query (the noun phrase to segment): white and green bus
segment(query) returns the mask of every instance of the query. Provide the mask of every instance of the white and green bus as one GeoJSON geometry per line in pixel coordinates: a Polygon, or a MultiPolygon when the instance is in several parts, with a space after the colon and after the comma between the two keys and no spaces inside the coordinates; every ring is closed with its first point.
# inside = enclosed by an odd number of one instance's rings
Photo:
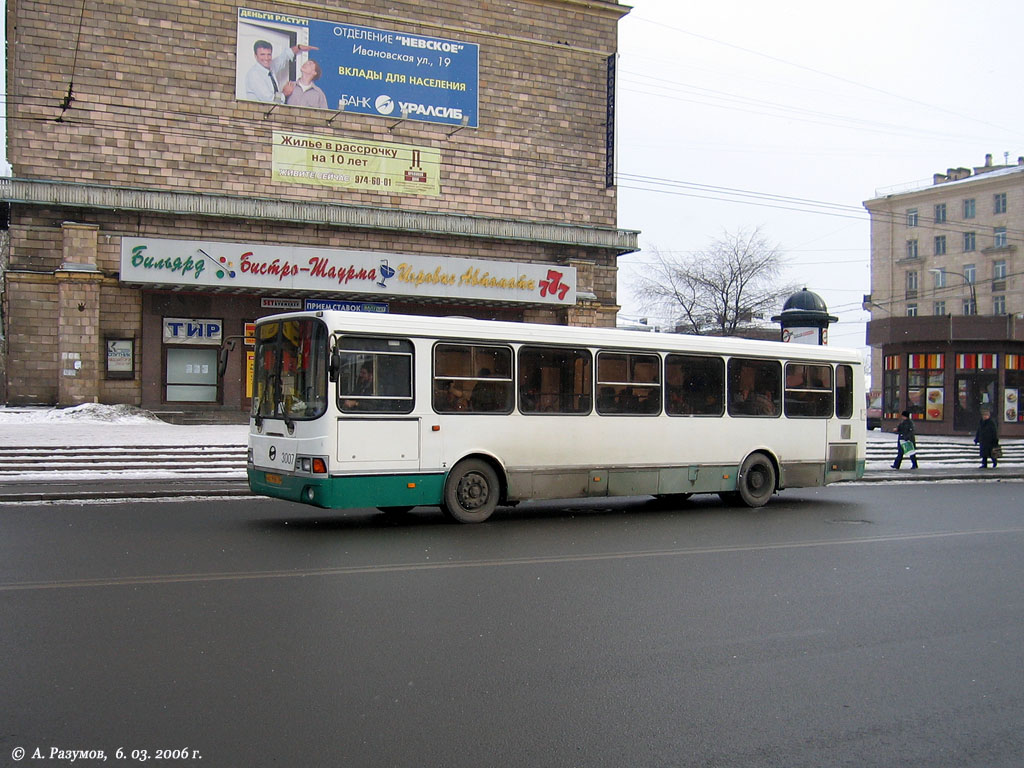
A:
{"type": "Polygon", "coordinates": [[[750,340],[464,319],[317,311],[268,316],[257,322],[248,459],[249,486],[256,493],[328,508],[379,508],[390,513],[433,504],[461,523],[486,521],[496,507],[526,500],[645,495],[682,498],[705,492],[758,508],[783,488],[819,486],[863,476],[865,455],[864,377],[860,355],[854,350],[750,340]]]}

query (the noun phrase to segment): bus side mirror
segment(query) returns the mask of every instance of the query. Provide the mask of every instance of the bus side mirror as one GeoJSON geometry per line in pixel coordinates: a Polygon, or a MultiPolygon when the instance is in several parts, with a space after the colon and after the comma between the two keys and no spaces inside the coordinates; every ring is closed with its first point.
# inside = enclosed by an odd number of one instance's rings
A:
{"type": "Polygon", "coordinates": [[[341,365],[341,359],[340,352],[336,349],[332,350],[328,371],[329,375],[329,379],[332,383],[337,381],[341,365]]]}
{"type": "Polygon", "coordinates": [[[227,369],[229,353],[235,348],[235,340],[226,340],[219,353],[219,357],[217,373],[219,379],[223,379],[227,369]]]}

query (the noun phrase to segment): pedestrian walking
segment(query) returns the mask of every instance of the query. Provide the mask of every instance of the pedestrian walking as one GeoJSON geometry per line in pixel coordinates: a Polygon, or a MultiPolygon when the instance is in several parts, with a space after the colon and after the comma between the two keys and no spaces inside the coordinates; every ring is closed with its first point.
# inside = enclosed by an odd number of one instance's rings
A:
{"type": "Polygon", "coordinates": [[[897,438],[897,453],[892,469],[900,469],[904,456],[910,458],[912,465],[911,469],[918,469],[918,463],[916,453],[916,436],[913,422],[910,417],[910,412],[905,409],[902,413],[903,419],[896,428],[897,438]]]}
{"type": "Polygon", "coordinates": [[[988,462],[991,458],[992,468],[996,468],[999,451],[997,425],[991,415],[991,409],[984,406],[981,410],[981,420],[974,441],[979,447],[981,462],[980,468],[984,469],[988,468],[988,462]]]}

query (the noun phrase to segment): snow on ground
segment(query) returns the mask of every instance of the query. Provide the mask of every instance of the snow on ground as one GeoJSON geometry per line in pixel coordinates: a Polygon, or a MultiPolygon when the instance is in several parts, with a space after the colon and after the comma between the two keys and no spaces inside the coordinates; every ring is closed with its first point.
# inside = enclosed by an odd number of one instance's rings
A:
{"type": "Polygon", "coordinates": [[[174,425],[161,421],[148,412],[131,406],[116,405],[85,404],[67,408],[36,407],[28,408],[0,408],[0,445],[7,447],[29,446],[50,447],[98,446],[246,445],[248,425],[174,425]]]}

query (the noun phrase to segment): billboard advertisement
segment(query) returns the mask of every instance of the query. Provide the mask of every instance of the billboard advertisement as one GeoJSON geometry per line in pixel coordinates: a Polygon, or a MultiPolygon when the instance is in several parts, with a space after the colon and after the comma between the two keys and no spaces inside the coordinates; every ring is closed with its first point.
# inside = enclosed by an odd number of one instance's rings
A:
{"type": "Polygon", "coordinates": [[[236,50],[236,99],[350,112],[399,120],[403,119],[472,127],[478,126],[478,45],[447,39],[306,18],[283,13],[238,8],[236,50]]]}

